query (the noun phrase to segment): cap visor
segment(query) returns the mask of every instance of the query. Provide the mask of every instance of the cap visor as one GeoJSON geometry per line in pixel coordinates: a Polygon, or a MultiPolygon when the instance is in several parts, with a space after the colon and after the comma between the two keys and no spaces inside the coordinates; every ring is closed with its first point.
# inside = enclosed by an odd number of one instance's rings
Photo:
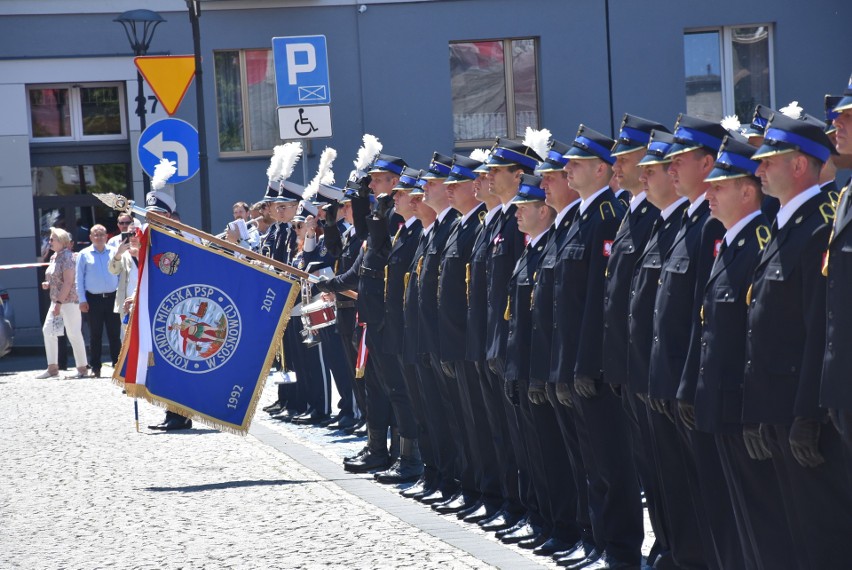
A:
{"type": "Polygon", "coordinates": [[[643,146],[631,146],[619,143],[618,143],[611,153],[613,157],[629,153],[640,150],[643,150],[647,147],[643,146]]]}
{"type": "Polygon", "coordinates": [[[664,157],[659,157],[652,155],[646,155],[639,161],[638,166],[646,166],[663,164],[667,164],[671,162],[671,160],[668,156],[664,157]]]}
{"type": "Polygon", "coordinates": [[[840,112],[852,108],[852,96],[844,96],[832,110],[834,112],[840,112]]]}
{"type": "Polygon", "coordinates": [[[729,171],[719,168],[714,168],[703,181],[707,182],[711,182],[723,180],[729,180],[748,176],[747,174],[739,172],[733,172],[729,171]]]}
{"type": "Polygon", "coordinates": [[[780,148],[768,145],[761,145],[750,159],[755,160],[760,160],[762,159],[789,153],[795,151],[795,149],[789,148],[780,148]]]}
{"type": "Polygon", "coordinates": [[[665,157],[668,159],[677,155],[692,151],[703,147],[699,145],[688,145],[681,143],[675,142],[670,148],[665,157]]]}

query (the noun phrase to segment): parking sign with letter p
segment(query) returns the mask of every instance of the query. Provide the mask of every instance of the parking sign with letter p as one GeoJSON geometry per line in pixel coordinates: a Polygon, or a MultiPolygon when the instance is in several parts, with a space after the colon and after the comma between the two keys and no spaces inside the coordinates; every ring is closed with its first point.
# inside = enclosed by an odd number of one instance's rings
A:
{"type": "Polygon", "coordinates": [[[272,40],[278,106],[326,105],[330,103],[330,91],[327,49],[325,35],[308,36],[277,37],[272,40]]]}

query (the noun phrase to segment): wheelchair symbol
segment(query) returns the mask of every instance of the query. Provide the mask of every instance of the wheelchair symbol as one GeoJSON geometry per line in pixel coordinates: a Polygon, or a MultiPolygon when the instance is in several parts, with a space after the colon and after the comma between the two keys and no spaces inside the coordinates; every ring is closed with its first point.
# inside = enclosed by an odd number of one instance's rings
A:
{"type": "Polygon", "coordinates": [[[299,118],[294,124],[294,129],[297,134],[301,136],[307,136],[319,129],[312,124],[310,120],[303,115],[304,109],[300,107],[299,111],[299,118]],[[300,128],[300,126],[306,126],[307,129],[304,133],[300,128]]]}

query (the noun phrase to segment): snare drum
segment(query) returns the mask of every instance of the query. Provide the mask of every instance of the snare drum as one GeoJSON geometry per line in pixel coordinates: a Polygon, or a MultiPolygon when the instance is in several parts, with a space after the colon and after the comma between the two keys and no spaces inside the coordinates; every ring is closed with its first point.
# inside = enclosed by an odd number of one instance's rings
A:
{"type": "Polygon", "coordinates": [[[325,327],[336,324],[336,310],[334,301],[327,301],[320,299],[302,307],[302,311],[303,323],[306,329],[313,332],[325,327]]]}

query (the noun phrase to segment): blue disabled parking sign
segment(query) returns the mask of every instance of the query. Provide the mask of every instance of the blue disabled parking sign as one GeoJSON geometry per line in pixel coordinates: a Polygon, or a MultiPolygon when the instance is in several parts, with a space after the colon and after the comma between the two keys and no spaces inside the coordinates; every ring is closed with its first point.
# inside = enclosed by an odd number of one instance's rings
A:
{"type": "Polygon", "coordinates": [[[272,37],[272,43],[278,106],[326,105],[330,103],[330,86],[326,38],[323,34],[313,36],[272,37]]]}
{"type": "Polygon", "coordinates": [[[143,169],[149,176],[153,177],[155,168],[162,158],[175,162],[176,172],[168,181],[169,185],[183,182],[191,178],[200,170],[199,154],[199,135],[194,126],[182,120],[173,118],[167,118],[156,122],[147,127],[140,137],[137,147],[137,153],[140,164],[143,169]]]}

